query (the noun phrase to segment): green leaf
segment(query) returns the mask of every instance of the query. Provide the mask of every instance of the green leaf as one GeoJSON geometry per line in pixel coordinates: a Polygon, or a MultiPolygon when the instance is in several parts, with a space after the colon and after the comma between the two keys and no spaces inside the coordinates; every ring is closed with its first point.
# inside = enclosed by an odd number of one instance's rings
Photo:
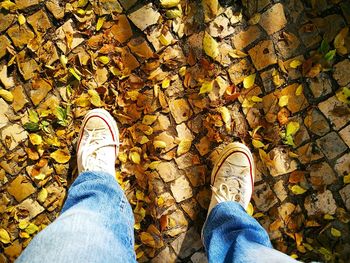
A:
{"type": "Polygon", "coordinates": [[[81,78],[75,70],[74,68],[69,68],[69,72],[79,81],[81,80],[81,78]]]}
{"type": "Polygon", "coordinates": [[[324,38],[322,42],[321,41],[321,45],[319,49],[319,50],[322,54],[326,54],[329,50],[330,47],[328,43],[324,38]]]}
{"type": "Polygon", "coordinates": [[[327,53],[324,57],[327,61],[329,61],[333,60],[336,53],[336,49],[332,50],[328,52],[327,53]]]}
{"type": "Polygon", "coordinates": [[[29,109],[28,111],[28,115],[30,122],[37,123],[39,122],[39,117],[36,111],[32,109],[29,109]]]}
{"type": "Polygon", "coordinates": [[[23,125],[26,130],[29,131],[30,131],[34,132],[39,130],[40,128],[39,129],[39,124],[37,123],[31,122],[27,122],[29,123],[26,123],[23,125]]]}

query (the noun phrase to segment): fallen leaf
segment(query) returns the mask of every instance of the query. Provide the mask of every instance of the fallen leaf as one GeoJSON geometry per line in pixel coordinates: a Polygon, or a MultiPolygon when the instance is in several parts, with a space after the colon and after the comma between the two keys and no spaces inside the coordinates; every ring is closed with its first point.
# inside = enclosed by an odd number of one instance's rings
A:
{"type": "Polygon", "coordinates": [[[153,142],[153,146],[156,148],[160,148],[162,149],[167,147],[167,146],[166,142],[160,140],[156,140],[153,142]]]}
{"type": "Polygon", "coordinates": [[[130,160],[134,163],[136,164],[140,164],[141,158],[139,153],[135,151],[131,151],[129,155],[130,160]]]}
{"type": "Polygon", "coordinates": [[[300,60],[294,59],[296,60],[291,61],[290,66],[289,64],[290,67],[295,69],[299,66],[303,64],[302,63],[300,60]]]}
{"type": "Polygon", "coordinates": [[[202,86],[201,86],[199,94],[202,94],[211,92],[213,88],[213,81],[206,81],[204,82],[203,82],[202,86]]]}
{"type": "Polygon", "coordinates": [[[43,141],[41,136],[37,134],[33,133],[29,135],[30,142],[34,145],[38,145],[42,144],[43,141]]]}
{"type": "Polygon", "coordinates": [[[76,71],[77,70],[73,68],[69,68],[69,72],[79,81],[81,81],[81,78],[76,71]]]}
{"type": "Polygon", "coordinates": [[[156,246],[156,242],[151,234],[147,232],[141,232],[140,237],[141,242],[146,245],[150,247],[151,247],[155,248],[156,246]]]}
{"type": "Polygon", "coordinates": [[[214,59],[218,56],[220,52],[219,51],[219,46],[215,39],[212,37],[206,32],[205,33],[203,39],[203,48],[204,50],[207,55],[214,59]]]}
{"type": "Polygon", "coordinates": [[[291,188],[291,192],[292,190],[293,194],[298,195],[305,193],[307,190],[298,185],[293,185],[291,188]]]}
{"type": "Polygon", "coordinates": [[[1,97],[5,100],[10,103],[13,101],[13,94],[9,91],[4,89],[0,89],[0,97],[1,97]]]}
{"type": "Polygon", "coordinates": [[[165,8],[169,8],[176,7],[180,2],[180,0],[160,0],[160,2],[161,6],[165,8]]]}
{"type": "Polygon", "coordinates": [[[66,163],[70,160],[71,156],[68,150],[67,149],[61,150],[63,149],[58,149],[50,154],[50,157],[56,161],[57,163],[61,163],[62,164],[66,163]]]}
{"type": "Polygon", "coordinates": [[[202,3],[204,11],[205,18],[205,22],[207,22],[216,17],[216,16],[218,12],[220,7],[219,4],[218,0],[202,0],[202,3]]]}
{"type": "Polygon", "coordinates": [[[2,228],[0,228],[0,240],[3,244],[7,244],[11,242],[11,240],[10,236],[6,230],[2,228]]]}
{"type": "Polygon", "coordinates": [[[93,89],[89,89],[88,92],[88,93],[90,96],[90,100],[91,104],[97,107],[101,107],[102,105],[101,99],[97,91],[93,89]]]}
{"type": "Polygon", "coordinates": [[[333,60],[336,54],[336,50],[334,49],[335,50],[331,50],[324,56],[325,60],[329,61],[333,60]]]}
{"type": "Polygon", "coordinates": [[[255,149],[256,148],[261,148],[265,147],[265,144],[260,141],[256,139],[252,139],[252,143],[255,149]]]}
{"type": "Polygon", "coordinates": [[[251,202],[250,201],[246,210],[247,214],[251,216],[252,216],[254,212],[254,208],[251,202]]]}
{"type": "Polygon", "coordinates": [[[26,23],[26,19],[23,14],[19,14],[18,17],[18,22],[21,26],[22,25],[26,23]]]}
{"type": "Polygon", "coordinates": [[[217,110],[221,113],[221,116],[225,124],[226,130],[229,131],[231,130],[231,116],[230,112],[227,107],[221,107],[217,110]]]}
{"type": "Polygon", "coordinates": [[[105,21],[105,17],[99,17],[96,25],[96,31],[99,31],[102,27],[105,21]]]}
{"type": "Polygon", "coordinates": [[[279,98],[279,102],[278,103],[280,107],[283,107],[288,105],[289,97],[288,95],[284,95],[279,98]]]}
{"type": "Polygon", "coordinates": [[[178,156],[188,152],[190,149],[192,144],[192,140],[188,140],[184,139],[185,140],[181,140],[178,146],[177,150],[177,154],[178,156]]]}
{"type": "Polygon", "coordinates": [[[346,175],[343,177],[343,183],[345,184],[349,184],[350,182],[350,174],[346,175]]]}
{"type": "Polygon", "coordinates": [[[254,95],[255,96],[250,97],[250,100],[254,102],[262,102],[263,100],[263,99],[259,97],[254,95]]]}
{"type": "Polygon", "coordinates": [[[231,51],[230,50],[229,55],[233,58],[242,58],[247,56],[247,54],[242,51],[238,50],[239,49],[235,49],[231,51]]]}
{"type": "Polygon", "coordinates": [[[0,71],[0,81],[2,82],[6,89],[8,89],[14,86],[15,84],[13,78],[14,77],[7,77],[7,66],[5,65],[3,65],[0,71]]]}
{"type": "Polygon", "coordinates": [[[37,232],[38,230],[39,232],[39,230],[38,226],[33,223],[31,223],[25,228],[25,232],[30,235],[31,235],[37,232]]]}
{"type": "Polygon", "coordinates": [[[98,57],[98,59],[101,63],[105,65],[109,63],[110,60],[108,56],[102,56],[98,57]]]}
{"type": "Polygon", "coordinates": [[[46,188],[43,188],[38,194],[37,200],[42,203],[46,201],[44,200],[46,200],[48,196],[48,192],[46,188]]]}
{"type": "Polygon", "coordinates": [[[292,121],[288,123],[286,129],[286,134],[287,136],[292,135],[293,135],[299,130],[300,126],[301,125],[297,122],[292,121]]]}
{"type": "Polygon", "coordinates": [[[252,74],[244,78],[243,82],[243,86],[245,89],[249,89],[250,88],[254,85],[256,76],[256,74],[252,74]]]}
{"type": "Polygon", "coordinates": [[[296,97],[297,96],[300,96],[302,94],[303,90],[303,86],[301,83],[297,88],[295,92],[296,97]]]}
{"type": "Polygon", "coordinates": [[[337,229],[332,227],[330,233],[331,231],[331,235],[335,237],[341,237],[341,232],[337,229]]]}
{"type": "Polygon", "coordinates": [[[148,125],[152,125],[157,119],[157,116],[155,115],[146,115],[143,117],[142,124],[148,125]]]}

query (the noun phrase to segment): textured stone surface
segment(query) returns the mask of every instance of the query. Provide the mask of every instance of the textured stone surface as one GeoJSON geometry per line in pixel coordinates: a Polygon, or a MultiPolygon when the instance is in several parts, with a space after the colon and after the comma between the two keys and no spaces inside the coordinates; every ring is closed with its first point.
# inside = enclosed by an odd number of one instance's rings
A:
{"type": "Polygon", "coordinates": [[[29,179],[22,175],[20,175],[16,177],[16,179],[11,182],[7,190],[18,202],[20,202],[35,192],[36,190],[31,183],[29,179]]]}
{"type": "Polygon", "coordinates": [[[284,28],[287,22],[284,12],[284,9],[282,4],[278,3],[273,6],[262,14],[259,23],[265,30],[269,35],[270,35],[284,28]]]}
{"type": "Polygon", "coordinates": [[[350,114],[350,110],[348,106],[341,102],[334,96],[322,102],[318,105],[319,108],[325,116],[329,119],[336,129],[337,130],[338,130],[347,123],[348,118],[349,120],[350,114]]]}
{"type": "Polygon", "coordinates": [[[129,19],[141,30],[145,29],[149,26],[157,23],[158,19],[160,18],[160,14],[155,10],[151,2],[150,4],[145,5],[138,9],[128,15],[129,19]]]}
{"type": "Polygon", "coordinates": [[[347,147],[338,134],[334,132],[330,132],[332,133],[329,133],[323,137],[317,140],[317,143],[319,147],[323,152],[328,159],[333,159],[338,156],[342,153],[347,150],[347,147]]]}
{"type": "Polygon", "coordinates": [[[179,202],[183,201],[193,196],[191,186],[187,180],[185,176],[181,176],[171,183],[170,187],[171,189],[171,191],[176,201],[179,202]]]}
{"type": "Polygon", "coordinates": [[[265,40],[258,43],[256,46],[249,50],[249,55],[251,56],[253,63],[257,70],[260,70],[265,68],[270,65],[277,63],[277,59],[273,45],[273,42],[269,40],[265,40]]]}
{"type": "Polygon", "coordinates": [[[235,48],[240,50],[246,47],[252,43],[256,40],[260,38],[261,34],[261,31],[258,26],[251,26],[244,30],[236,34],[235,33],[232,39],[232,42],[235,48]]]}
{"type": "Polygon", "coordinates": [[[350,60],[348,59],[346,59],[338,63],[334,66],[334,71],[333,76],[334,78],[338,83],[341,87],[345,86],[350,83],[350,60]]]}

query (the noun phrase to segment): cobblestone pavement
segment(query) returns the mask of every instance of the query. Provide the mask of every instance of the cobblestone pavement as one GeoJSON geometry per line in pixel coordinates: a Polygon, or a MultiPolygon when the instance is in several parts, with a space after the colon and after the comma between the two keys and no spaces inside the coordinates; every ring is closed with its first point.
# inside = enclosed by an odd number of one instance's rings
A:
{"type": "Polygon", "coordinates": [[[350,251],[349,235],[350,205],[350,112],[349,108],[350,86],[350,39],[348,31],[350,22],[350,2],[346,0],[292,0],[286,1],[270,0],[220,1],[205,1],[163,0],[159,1],[115,0],[81,0],[77,1],[41,0],[7,0],[0,3],[0,188],[0,262],[11,262],[18,256],[34,235],[54,220],[59,214],[69,183],[76,171],[74,163],[74,147],[82,118],[89,108],[103,107],[110,111],[118,121],[123,145],[117,163],[116,178],[125,190],[134,210],[135,218],[136,251],[139,262],[206,262],[200,235],[210,197],[210,171],[221,147],[234,140],[244,141],[254,151],[257,167],[257,175],[250,213],[266,228],[275,247],[293,257],[306,261],[348,262],[350,251]]]}

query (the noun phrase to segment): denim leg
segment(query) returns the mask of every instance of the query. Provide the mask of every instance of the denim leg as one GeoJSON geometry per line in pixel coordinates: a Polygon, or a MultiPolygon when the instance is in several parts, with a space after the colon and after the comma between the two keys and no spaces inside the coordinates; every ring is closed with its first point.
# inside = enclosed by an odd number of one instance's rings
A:
{"type": "Polygon", "coordinates": [[[212,209],[203,228],[203,234],[204,244],[207,254],[209,262],[268,262],[298,262],[290,257],[272,248],[272,246],[268,235],[264,228],[252,217],[248,215],[241,205],[235,202],[230,201],[220,203],[212,209]]]}
{"type": "Polygon", "coordinates": [[[134,250],[134,234],[133,230],[134,220],[132,210],[124,193],[115,179],[112,175],[100,172],[85,172],[79,175],[68,191],[68,195],[61,214],[56,220],[37,235],[33,239],[17,260],[16,262],[29,262],[33,263],[54,262],[85,262],[136,262],[134,250]]]}

